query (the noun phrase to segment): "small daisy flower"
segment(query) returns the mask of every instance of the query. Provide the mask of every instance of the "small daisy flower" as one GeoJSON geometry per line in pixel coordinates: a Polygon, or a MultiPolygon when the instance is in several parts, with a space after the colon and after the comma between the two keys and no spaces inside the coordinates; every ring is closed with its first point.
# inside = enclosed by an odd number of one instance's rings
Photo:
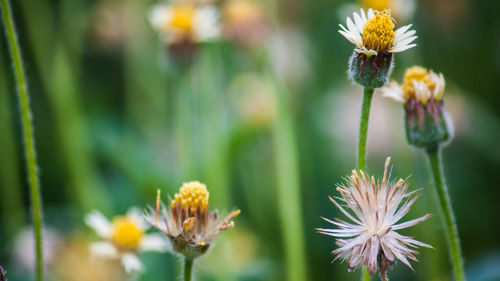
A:
{"type": "Polygon", "coordinates": [[[97,211],[94,211],[86,216],[85,222],[102,238],[106,241],[92,243],[90,247],[93,255],[107,258],[120,259],[127,273],[140,272],[144,269],[142,264],[137,255],[141,251],[153,251],[162,252],[167,249],[167,245],[160,235],[152,234],[146,234],[145,232],[149,226],[142,218],[141,212],[132,207],[125,216],[117,216],[110,222],[104,215],[97,211]]]}
{"type": "Polygon", "coordinates": [[[215,39],[220,34],[219,17],[219,13],[215,5],[209,4],[198,5],[188,2],[174,2],[156,5],[152,10],[150,14],[150,22],[167,44],[179,44],[187,42],[194,43],[198,43],[215,39]]]}
{"type": "Polygon", "coordinates": [[[377,55],[381,52],[397,53],[407,50],[416,46],[416,44],[411,43],[417,38],[415,30],[410,30],[411,25],[407,25],[395,30],[395,22],[389,10],[379,11],[375,11],[370,8],[366,14],[364,10],[360,8],[360,14],[354,12],[353,16],[354,22],[349,16],[346,21],[347,28],[342,25],[339,25],[341,29],[339,33],[356,46],[355,51],[370,56],[377,55]]]}
{"type": "Polygon", "coordinates": [[[338,227],[333,229],[319,228],[317,232],[337,238],[337,245],[340,247],[332,252],[336,256],[334,260],[341,259],[348,262],[349,272],[361,264],[367,267],[372,276],[379,268],[381,277],[385,281],[387,268],[393,265],[397,259],[412,269],[408,259],[418,261],[414,255],[418,252],[414,249],[418,246],[432,248],[431,246],[416,240],[409,236],[404,236],[395,231],[413,226],[431,217],[430,213],[418,219],[411,220],[406,222],[398,223],[408,212],[411,206],[419,197],[421,193],[407,192],[409,186],[401,179],[394,183],[388,179],[388,169],[391,158],[387,158],[382,181],[376,181],[374,177],[370,177],[362,171],[353,170],[352,174],[347,181],[346,185],[339,186],[337,190],[342,196],[329,199],[351,222],[338,219],[334,221],[324,218],[324,220],[338,227]]]}
{"type": "Polygon", "coordinates": [[[450,140],[453,133],[453,129],[449,116],[444,107],[443,97],[445,86],[445,80],[442,73],[437,74],[431,70],[418,66],[414,66],[407,69],[401,85],[393,81],[388,86],[381,89],[384,97],[388,97],[402,103],[405,108],[405,123],[407,138],[409,143],[417,147],[428,148],[433,148],[450,140]]]}
{"type": "Polygon", "coordinates": [[[147,221],[165,235],[170,241],[174,251],[183,255],[191,260],[205,253],[213,243],[218,234],[222,231],[234,227],[233,219],[240,214],[240,210],[233,211],[230,215],[223,219],[220,218],[217,211],[210,212],[209,207],[209,194],[205,185],[199,182],[193,181],[184,183],[170,204],[169,208],[165,207],[160,200],[160,193],[158,190],[156,209],[151,211],[146,217],[147,221]]]}

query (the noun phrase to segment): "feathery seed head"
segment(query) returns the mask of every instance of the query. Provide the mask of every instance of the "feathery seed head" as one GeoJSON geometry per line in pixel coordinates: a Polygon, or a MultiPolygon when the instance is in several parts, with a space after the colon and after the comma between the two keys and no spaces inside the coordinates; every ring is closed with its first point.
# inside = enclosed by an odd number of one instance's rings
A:
{"type": "Polygon", "coordinates": [[[339,248],[331,252],[336,256],[334,260],[341,259],[348,262],[348,269],[353,270],[360,265],[367,266],[371,275],[375,274],[379,270],[381,275],[385,275],[387,268],[395,264],[396,258],[411,268],[408,259],[416,261],[414,248],[418,246],[431,248],[431,246],[413,239],[408,236],[403,236],[395,231],[418,224],[432,216],[428,214],[420,218],[401,223],[398,223],[408,212],[412,204],[421,196],[415,192],[408,192],[408,186],[402,178],[393,183],[389,178],[388,169],[391,158],[387,158],[385,165],[384,174],[380,182],[361,171],[354,170],[345,185],[340,185],[337,189],[341,197],[329,198],[334,205],[351,221],[349,222],[338,219],[334,221],[324,218],[324,220],[338,227],[333,229],[321,228],[317,229],[319,233],[336,237],[339,248]]]}

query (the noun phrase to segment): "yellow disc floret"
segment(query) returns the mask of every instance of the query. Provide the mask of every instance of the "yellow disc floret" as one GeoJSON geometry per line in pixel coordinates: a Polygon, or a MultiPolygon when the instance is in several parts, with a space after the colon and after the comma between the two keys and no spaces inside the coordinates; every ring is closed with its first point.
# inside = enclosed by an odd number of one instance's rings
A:
{"type": "Polygon", "coordinates": [[[176,206],[180,206],[184,209],[189,210],[190,214],[195,215],[198,209],[202,212],[206,211],[208,207],[209,193],[205,185],[198,182],[194,181],[192,182],[184,183],[177,194],[175,194],[174,199],[171,204],[173,209],[176,206]]]}
{"type": "Polygon", "coordinates": [[[134,221],[129,218],[125,217],[118,217],[113,220],[112,225],[111,241],[121,250],[136,250],[138,247],[141,239],[144,234],[143,230],[134,221]]]}
{"type": "Polygon", "coordinates": [[[404,99],[407,100],[411,98],[416,98],[420,100],[424,105],[431,96],[420,97],[417,93],[415,87],[415,82],[423,82],[426,86],[430,92],[433,92],[436,86],[436,81],[430,76],[428,71],[424,68],[419,66],[413,66],[406,70],[403,83],[401,87],[404,94],[404,99]]]}
{"type": "Polygon", "coordinates": [[[170,22],[169,21],[170,26],[184,32],[190,32],[193,27],[194,18],[195,14],[195,7],[191,5],[183,4],[178,4],[173,7],[170,22]]]}
{"type": "Polygon", "coordinates": [[[376,15],[367,22],[364,27],[362,37],[363,41],[363,45],[368,49],[374,50],[378,52],[391,48],[394,40],[395,34],[394,29],[395,25],[389,11],[385,10],[384,12],[380,12],[376,11],[376,15]]]}

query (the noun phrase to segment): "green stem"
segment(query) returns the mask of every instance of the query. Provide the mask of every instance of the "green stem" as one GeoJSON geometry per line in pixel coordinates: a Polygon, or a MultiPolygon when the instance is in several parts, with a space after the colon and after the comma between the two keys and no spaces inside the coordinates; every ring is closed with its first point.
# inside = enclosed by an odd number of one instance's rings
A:
{"type": "MultiPolygon", "coordinates": [[[[374,91],[374,89],[368,88],[365,87],[363,91],[362,105],[361,107],[360,122],[358,138],[357,166],[358,170],[366,170],[366,161],[367,155],[366,150],[368,131],[369,118],[370,114],[371,103],[374,91]]],[[[362,281],[370,281],[370,275],[367,268],[362,268],[362,281]]]]}
{"type": "Polygon", "coordinates": [[[365,170],[366,166],[366,154],[367,156],[366,150],[368,131],[368,127],[370,111],[371,103],[374,91],[374,89],[368,88],[364,88],[363,93],[363,97],[361,110],[359,131],[358,140],[358,150],[357,157],[358,155],[357,166],[357,170],[365,170]]]}
{"type": "Polygon", "coordinates": [[[460,245],[457,227],[449,195],[447,189],[446,181],[444,175],[441,152],[440,148],[427,149],[427,154],[430,164],[439,201],[439,207],[442,214],[443,214],[445,230],[449,248],[451,260],[454,268],[455,278],[458,281],[465,281],[466,277],[464,272],[463,261],[460,245]]]}
{"type": "Polygon", "coordinates": [[[1,4],[4,26],[13,63],[14,72],[18,89],[18,95],[20,106],[20,110],[23,126],[23,132],[25,147],[26,158],[31,198],[35,244],[36,260],[36,281],[43,281],[42,239],[42,216],[40,190],[37,171],[36,156],[33,131],[32,116],[29,103],[29,99],[22,59],[18,42],[11,10],[8,0],[1,0],[1,4]]]}
{"type": "Polygon", "coordinates": [[[285,260],[287,275],[286,280],[293,281],[307,280],[307,275],[305,255],[306,251],[304,243],[302,209],[300,183],[300,175],[299,158],[295,133],[293,116],[290,111],[289,96],[286,91],[276,78],[271,74],[266,74],[267,77],[271,77],[270,82],[273,87],[274,98],[277,109],[276,115],[273,119],[273,124],[272,128],[275,153],[274,158],[277,176],[277,190],[282,232],[285,252],[285,260]]]}
{"type": "Polygon", "coordinates": [[[364,267],[363,269],[362,267],[362,281],[370,281],[371,277],[369,273],[368,267],[364,267]]]}
{"type": "Polygon", "coordinates": [[[187,258],[185,258],[184,263],[184,281],[190,281],[192,280],[193,262],[195,262],[191,259],[187,258]]]}

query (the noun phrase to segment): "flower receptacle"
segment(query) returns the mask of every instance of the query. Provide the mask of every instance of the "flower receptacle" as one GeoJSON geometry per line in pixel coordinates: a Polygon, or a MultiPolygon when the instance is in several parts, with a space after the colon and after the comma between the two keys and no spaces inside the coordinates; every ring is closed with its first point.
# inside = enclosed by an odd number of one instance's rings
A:
{"type": "Polygon", "coordinates": [[[387,84],[389,78],[393,68],[393,53],[385,51],[380,52],[376,55],[368,55],[354,51],[350,59],[348,72],[351,79],[358,84],[364,87],[373,89],[381,87],[387,84]]]}

